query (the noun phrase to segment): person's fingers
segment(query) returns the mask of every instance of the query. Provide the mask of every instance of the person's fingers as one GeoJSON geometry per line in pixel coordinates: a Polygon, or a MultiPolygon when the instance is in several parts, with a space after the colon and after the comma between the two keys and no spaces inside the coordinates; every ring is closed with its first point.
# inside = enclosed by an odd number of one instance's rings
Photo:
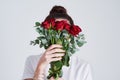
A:
{"type": "Polygon", "coordinates": [[[53,49],[45,53],[47,54],[51,54],[59,52],[61,53],[65,53],[65,50],[61,49],[56,49],[58,48],[54,49],[53,49]]]}
{"type": "Polygon", "coordinates": [[[51,80],[55,80],[52,76],[50,79],[51,80]]]}
{"type": "Polygon", "coordinates": [[[49,48],[48,47],[46,51],[48,51],[54,48],[62,48],[62,45],[56,44],[51,45],[49,48]]]}
{"type": "Polygon", "coordinates": [[[61,60],[63,58],[59,57],[58,58],[54,58],[50,59],[50,62],[55,61],[61,60]]]}
{"type": "Polygon", "coordinates": [[[57,57],[61,57],[65,55],[65,53],[53,53],[55,54],[50,54],[49,57],[52,58],[57,57]]]}
{"type": "Polygon", "coordinates": [[[62,59],[62,55],[63,56],[66,54],[64,53],[57,53],[53,54],[45,54],[44,57],[44,62],[45,60],[48,64],[49,63],[53,61],[57,61],[62,59]]]}

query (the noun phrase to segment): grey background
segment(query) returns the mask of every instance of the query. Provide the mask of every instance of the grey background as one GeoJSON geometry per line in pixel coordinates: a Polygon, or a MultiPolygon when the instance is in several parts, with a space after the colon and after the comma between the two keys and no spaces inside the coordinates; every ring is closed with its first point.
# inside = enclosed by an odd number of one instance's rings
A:
{"type": "Polygon", "coordinates": [[[87,44],[85,44],[78,52],[77,50],[77,54],[80,58],[85,60],[91,64],[92,71],[94,80],[120,80],[120,50],[120,35],[119,37],[120,31],[119,33],[120,27],[120,1],[118,0],[0,0],[0,80],[21,80],[22,75],[24,67],[24,63],[26,59],[29,55],[36,55],[41,53],[45,51],[37,46],[33,46],[29,45],[30,40],[34,40],[36,38],[37,34],[34,28],[33,29],[34,23],[34,22],[38,21],[40,22],[44,20],[44,19],[48,14],[50,9],[55,5],[61,5],[67,8],[69,14],[73,19],[75,23],[76,24],[80,26],[83,30],[83,32],[86,36],[87,44]]]}

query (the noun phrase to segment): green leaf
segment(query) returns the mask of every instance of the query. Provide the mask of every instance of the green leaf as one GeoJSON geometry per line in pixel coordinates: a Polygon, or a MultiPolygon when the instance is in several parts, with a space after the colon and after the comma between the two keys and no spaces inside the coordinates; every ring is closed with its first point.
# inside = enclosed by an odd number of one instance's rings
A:
{"type": "Polygon", "coordinates": [[[71,36],[71,40],[70,43],[73,44],[75,43],[74,39],[75,38],[71,36]]]}
{"type": "Polygon", "coordinates": [[[44,38],[43,39],[42,37],[41,42],[44,46],[47,42],[48,41],[44,38]]]}
{"type": "Polygon", "coordinates": [[[69,33],[65,30],[66,29],[62,30],[62,33],[69,33]]]}
{"type": "Polygon", "coordinates": [[[44,46],[41,42],[39,46],[41,48],[44,46]]]}
{"type": "Polygon", "coordinates": [[[37,44],[39,44],[39,40],[36,39],[35,42],[37,44]]]}
{"type": "Polygon", "coordinates": [[[63,65],[61,61],[54,61],[56,62],[51,62],[51,67],[53,70],[54,71],[60,71],[58,70],[62,69],[62,65],[63,65]]]}
{"type": "Polygon", "coordinates": [[[71,51],[72,55],[73,54],[75,53],[75,49],[72,48],[71,51]]]}
{"type": "Polygon", "coordinates": [[[37,39],[33,41],[30,41],[30,45],[34,45],[33,46],[37,44],[39,44],[39,40],[37,39]]]}
{"type": "Polygon", "coordinates": [[[49,47],[46,43],[46,45],[44,45],[44,48],[47,49],[49,47]]]}
{"type": "Polygon", "coordinates": [[[75,44],[72,44],[72,48],[76,48],[75,44]]]}
{"type": "Polygon", "coordinates": [[[68,33],[64,33],[60,36],[64,36],[65,38],[69,36],[69,34],[68,33]]]}
{"type": "Polygon", "coordinates": [[[59,76],[60,77],[62,77],[63,73],[62,69],[61,71],[60,69],[59,76]]]}
{"type": "Polygon", "coordinates": [[[36,28],[36,30],[39,34],[43,32],[40,28],[36,28]]]}
{"type": "Polygon", "coordinates": [[[40,26],[40,23],[39,22],[35,22],[35,26],[40,26]]]}
{"type": "Polygon", "coordinates": [[[66,51],[65,56],[64,55],[62,59],[63,65],[69,66],[69,62],[70,58],[67,52],[66,51]]]}
{"type": "Polygon", "coordinates": [[[43,36],[41,36],[36,38],[39,40],[44,39],[47,39],[43,36]]]}
{"type": "Polygon", "coordinates": [[[34,41],[30,41],[30,45],[33,45],[34,43],[34,41]]]}
{"type": "Polygon", "coordinates": [[[80,34],[79,36],[78,34],[77,40],[81,41],[85,41],[85,39],[84,34],[80,34]]]}
{"type": "Polygon", "coordinates": [[[79,42],[78,40],[77,44],[79,47],[84,46],[82,45],[86,42],[82,41],[84,42],[79,42]]]}
{"type": "Polygon", "coordinates": [[[56,43],[59,44],[63,45],[62,44],[62,42],[59,38],[56,43]]]}

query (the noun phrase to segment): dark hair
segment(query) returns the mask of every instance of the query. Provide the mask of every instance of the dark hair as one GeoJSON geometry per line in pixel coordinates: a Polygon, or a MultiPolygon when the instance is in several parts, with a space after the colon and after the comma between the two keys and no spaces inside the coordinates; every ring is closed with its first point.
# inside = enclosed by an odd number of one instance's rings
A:
{"type": "Polygon", "coordinates": [[[49,14],[46,18],[45,20],[48,20],[52,18],[60,18],[67,19],[70,23],[72,26],[74,23],[72,19],[67,13],[67,11],[64,7],[60,6],[54,6],[51,10],[49,14]]]}

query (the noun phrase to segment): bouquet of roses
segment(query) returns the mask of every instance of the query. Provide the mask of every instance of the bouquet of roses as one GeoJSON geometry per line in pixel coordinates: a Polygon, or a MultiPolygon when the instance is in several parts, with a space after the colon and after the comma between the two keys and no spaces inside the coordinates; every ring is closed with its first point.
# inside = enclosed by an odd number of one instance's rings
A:
{"type": "Polygon", "coordinates": [[[75,51],[78,45],[78,47],[80,47],[85,43],[86,43],[84,36],[85,35],[81,33],[82,31],[80,27],[76,25],[71,25],[69,24],[65,21],[64,20],[60,21],[55,21],[55,19],[48,19],[50,20],[45,20],[45,21],[41,23],[37,22],[35,24],[36,30],[39,34],[39,36],[33,41],[31,41],[31,44],[36,45],[37,43],[40,47],[40,48],[44,47],[46,50],[50,45],[55,44],[60,44],[62,45],[64,50],[66,51],[64,57],[63,55],[62,60],[58,61],[51,62],[50,64],[51,66],[49,70],[49,74],[47,78],[49,79],[51,77],[55,77],[53,78],[58,79],[58,77],[62,77],[62,68],[65,64],[65,66],[69,66],[70,55],[71,56],[74,52],[75,54],[75,51]]]}

